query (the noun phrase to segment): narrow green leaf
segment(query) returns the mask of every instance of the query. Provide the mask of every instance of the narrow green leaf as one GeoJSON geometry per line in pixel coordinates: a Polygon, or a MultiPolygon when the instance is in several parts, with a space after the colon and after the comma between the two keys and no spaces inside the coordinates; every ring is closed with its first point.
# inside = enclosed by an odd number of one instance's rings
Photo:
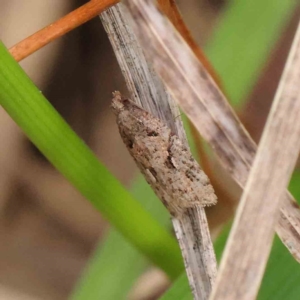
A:
{"type": "Polygon", "coordinates": [[[151,217],[139,203],[135,201],[132,197],[98,160],[92,152],[74,132],[45,98],[11,56],[2,43],[0,43],[0,103],[9,114],[31,140],[49,160],[110,222],[134,246],[168,274],[170,278],[176,278],[183,269],[181,254],[176,241],[160,224],[151,217]]]}
{"type": "MultiPolygon", "coordinates": [[[[81,279],[73,294],[72,300],[99,299],[112,300],[119,299],[117,300],[127,299],[127,295],[136,280],[145,269],[147,265],[145,258],[116,231],[112,229],[106,239],[102,240],[81,279]]],[[[140,200],[143,205],[164,227],[171,226],[169,214],[161,202],[157,198],[153,191],[141,175],[134,182],[131,191],[135,198],[140,200]]]]}

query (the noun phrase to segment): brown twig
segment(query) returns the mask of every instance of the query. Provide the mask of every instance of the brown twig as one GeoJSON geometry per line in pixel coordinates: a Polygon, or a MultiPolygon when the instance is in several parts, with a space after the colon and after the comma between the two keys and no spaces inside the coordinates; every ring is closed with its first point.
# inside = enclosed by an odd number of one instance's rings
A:
{"type": "Polygon", "coordinates": [[[48,44],[52,41],[62,36],[68,32],[88,21],[96,16],[109,7],[115,4],[120,1],[114,0],[94,0],[89,2],[68,14],[62,18],[42,29],[27,38],[10,48],[10,54],[14,57],[16,61],[20,61],[33,53],[48,44]]]}

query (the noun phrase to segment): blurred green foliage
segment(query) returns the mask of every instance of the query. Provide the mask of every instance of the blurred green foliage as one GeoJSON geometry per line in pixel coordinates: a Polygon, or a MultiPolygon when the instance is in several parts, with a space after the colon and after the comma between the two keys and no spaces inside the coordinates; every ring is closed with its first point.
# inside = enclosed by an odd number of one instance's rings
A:
{"type": "Polygon", "coordinates": [[[281,35],[289,18],[297,5],[297,1],[291,0],[280,1],[274,0],[255,0],[249,1],[229,0],[227,6],[226,11],[222,16],[212,38],[204,50],[210,61],[221,78],[226,93],[231,103],[235,106],[241,106],[257,80],[260,73],[267,61],[270,55],[270,51],[281,35]]]}

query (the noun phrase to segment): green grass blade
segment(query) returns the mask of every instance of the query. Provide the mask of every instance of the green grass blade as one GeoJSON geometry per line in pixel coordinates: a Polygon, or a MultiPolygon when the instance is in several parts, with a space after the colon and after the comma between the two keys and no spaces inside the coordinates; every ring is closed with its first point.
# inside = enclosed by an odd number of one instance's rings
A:
{"type": "MultiPolygon", "coordinates": [[[[142,255],[119,234],[115,230],[111,230],[108,236],[97,248],[94,255],[73,294],[72,300],[99,299],[112,300],[119,299],[117,300],[127,299],[127,295],[136,280],[145,269],[147,265],[146,261],[142,255]]],[[[164,227],[171,226],[169,215],[165,208],[157,198],[152,190],[142,176],[138,176],[131,189],[132,194],[141,201],[143,205],[164,227]]]]}
{"type": "Polygon", "coordinates": [[[48,159],[109,221],[118,231],[155,264],[165,271],[171,278],[176,278],[183,269],[182,259],[178,245],[174,238],[137,202],[132,197],[98,160],[92,152],[74,132],[45,98],[11,56],[2,43],[0,43],[0,103],[9,114],[31,140],[48,159]]]}
{"type": "Polygon", "coordinates": [[[228,7],[218,25],[216,29],[215,33],[205,49],[206,54],[212,64],[222,79],[223,86],[232,104],[236,105],[243,101],[253,86],[273,46],[280,36],[283,29],[287,21],[290,17],[298,2],[294,0],[275,1],[273,0],[259,0],[245,1],[231,0],[228,7]]]}

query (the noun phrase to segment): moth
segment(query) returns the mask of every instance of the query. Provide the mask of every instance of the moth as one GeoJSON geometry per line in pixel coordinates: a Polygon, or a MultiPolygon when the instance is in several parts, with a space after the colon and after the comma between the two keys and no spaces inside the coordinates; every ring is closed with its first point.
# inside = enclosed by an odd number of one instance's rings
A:
{"type": "Polygon", "coordinates": [[[176,135],[172,134],[171,130],[160,120],[131,101],[122,97],[119,92],[113,93],[112,107],[117,119],[120,134],[131,155],[142,173],[157,195],[172,215],[176,217],[180,216],[189,208],[195,207],[196,205],[205,206],[216,204],[217,198],[206,174],[202,171],[190,152],[187,148],[176,135]]]}

